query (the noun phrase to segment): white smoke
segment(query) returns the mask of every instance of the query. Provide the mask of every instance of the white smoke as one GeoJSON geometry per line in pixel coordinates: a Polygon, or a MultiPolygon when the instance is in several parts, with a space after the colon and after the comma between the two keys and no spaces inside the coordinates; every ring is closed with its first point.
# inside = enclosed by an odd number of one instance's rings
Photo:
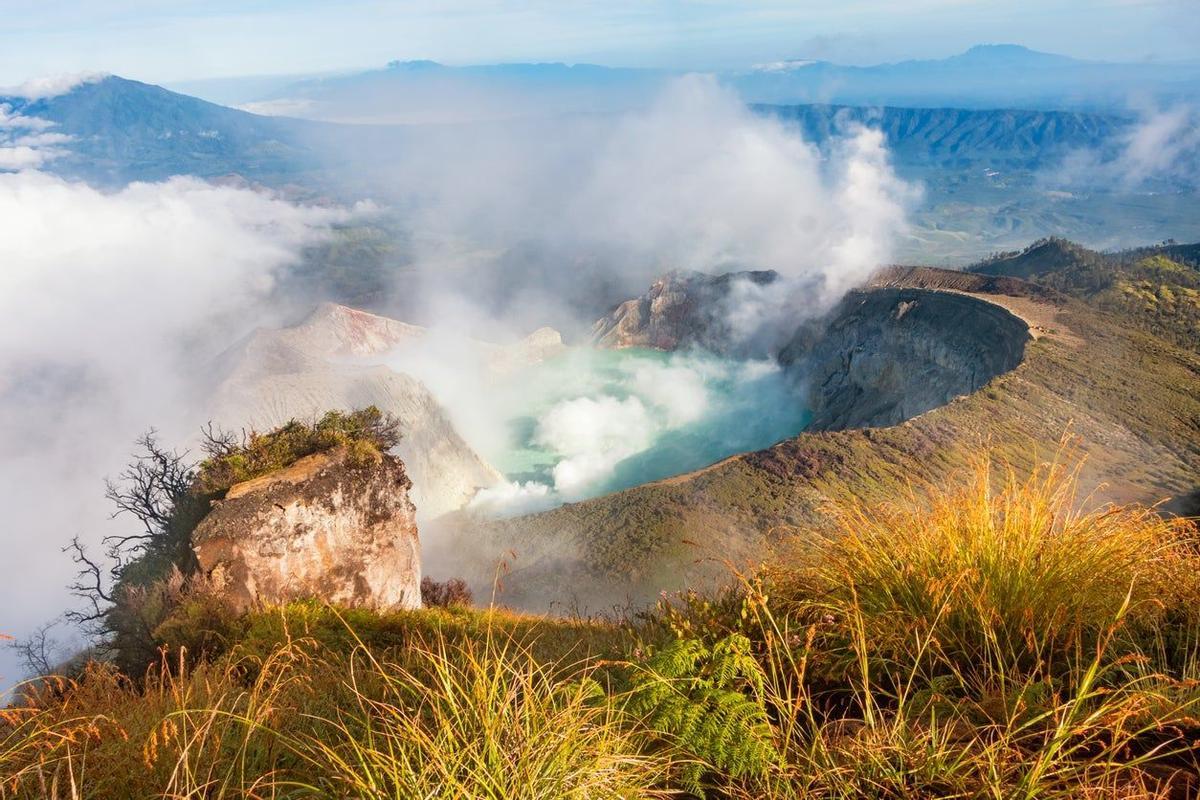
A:
{"type": "MultiPolygon", "coordinates": [[[[134,438],[153,424],[160,426],[166,445],[187,441],[201,420],[189,419],[191,388],[214,354],[247,330],[270,319],[261,302],[302,247],[324,236],[330,224],[346,219],[346,211],[301,207],[253,191],[216,187],[188,177],[155,184],[134,184],[112,195],[34,171],[0,175],[0,217],[6,224],[0,243],[0,486],[4,487],[4,524],[0,529],[0,583],[6,603],[0,615],[0,631],[18,636],[70,604],[65,592],[73,567],[60,549],[75,535],[94,546],[111,528],[104,523],[111,510],[103,498],[103,478],[116,475],[127,459],[134,438]]],[[[0,662],[0,676],[16,678],[12,664],[0,662]]]]}
{"type": "MultiPolygon", "coordinates": [[[[395,163],[387,181],[410,190],[396,205],[410,208],[419,272],[434,290],[433,312],[423,323],[496,335],[497,319],[513,336],[562,319],[584,331],[595,316],[574,320],[559,307],[562,296],[602,276],[638,293],[666,270],[679,268],[715,272],[747,267],[776,268],[786,279],[769,285],[737,280],[718,310],[735,339],[749,344],[779,323],[791,334],[804,316],[820,313],[890,260],[894,244],[906,229],[906,212],[921,193],[895,175],[880,131],[852,126],[824,154],[779,120],[754,114],[738,97],[708,76],[693,75],[672,82],[651,107],[609,117],[544,121],[532,126],[470,128],[469,143],[458,129],[437,128],[436,135],[414,132],[395,161],[374,153],[379,163],[395,163]],[[521,300],[501,309],[495,294],[519,292],[521,300]],[[529,265],[543,251],[553,255],[542,268],[529,265]],[[515,244],[527,245],[518,259],[504,257],[515,244]]],[[[502,465],[513,443],[504,436],[512,417],[534,416],[533,442],[553,458],[551,473],[537,482],[521,478],[477,497],[476,507],[523,511],[589,496],[608,485],[622,461],[647,452],[667,435],[721,414],[729,404],[715,400],[712,383],[728,379],[728,369],[747,369],[747,382],[762,379],[764,367],[709,359],[677,359],[668,364],[644,364],[613,386],[582,380],[569,388],[521,386],[518,398],[508,402],[460,359],[442,355],[435,358],[395,357],[391,366],[422,378],[443,402],[466,440],[489,460],[502,465]],[[537,407],[552,395],[551,407],[537,407]]]]}
{"type": "Polygon", "coordinates": [[[1145,115],[1141,121],[1125,138],[1122,150],[1110,166],[1125,187],[1136,187],[1147,179],[1166,177],[1180,177],[1193,183],[1200,178],[1196,171],[1200,150],[1200,112],[1193,108],[1179,107],[1173,109],[1153,111],[1145,115]]]}
{"type": "Polygon", "coordinates": [[[624,299],[670,268],[712,272],[751,267],[772,268],[810,285],[814,305],[827,304],[890,258],[893,247],[906,230],[906,211],[919,197],[919,190],[896,177],[880,132],[860,127],[847,129],[843,138],[825,154],[782,121],[757,114],[711,76],[691,75],[673,80],[647,108],[610,115],[526,119],[511,124],[415,127],[394,147],[364,150],[350,172],[358,177],[370,171],[396,208],[406,208],[415,258],[425,279],[456,296],[471,292],[480,306],[507,311],[527,329],[537,324],[569,324],[569,320],[549,319],[554,298],[581,294],[585,300],[619,286],[624,299]]]}
{"type": "Polygon", "coordinates": [[[560,402],[540,419],[533,441],[552,451],[559,459],[553,468],[554,489],[567,498],[578,499],[588,487],[609,474],[615,465],[625,458],[646,449],[652,444],[656,426],[647,408],[639,397],[631,396],[621,399],[603,394],[596,397],[577,397],[560,402]]]}
{"type": "Polygon", "coordinates": [[[594,231],[606,241],[624,242],[632,249],[683,268],[710,270],[725,264],[767,266],[792,277],[820,277],[833,295],[864,278],[887,258],[896,239],[905,230],[905,207],[915,197],[912,189],[892,173],[881,133],[863,128],[851,130],[826,163],[818,150],[778,121],[754,114],[737,96],[710,77],[695,75],[674,82],[651,110],[625,118],[599,154],[589,176],[566,197],[569,230],[594,231]]]}
{"type": "MultiPolygon", "coordinates": [[[[486,514],[510,515],[535,511],[698,468],[735,453],[766,446],[800,431],[806,418],[790,379],[773,360],[737,361],[698,351],[657,354],[640,351],[592,351],[584,347],[502,381],[477,389],[474,396],[487,398],[469,409],[475,423],[506,437],[483,447],[468,435],[468,441],[500,468],[517,467],[512,481],[479,493],[471,507],[486,514]]],[[[452,414],[460,413],[467,407],[452,404],[452,414]]]]}
{"type": "Polygon", "coordinates": [[[1191,189],[1200,188],[1200,110],[1187,105],[1165,109],[1149,108],[1140,111],[1137,121],[1112,141],[1100,146],[1077,150],[1068,154],[1048,178],[1050,184],[1071,188],[1139,191],[1154,187],[1160,181],[1191,189]]]}

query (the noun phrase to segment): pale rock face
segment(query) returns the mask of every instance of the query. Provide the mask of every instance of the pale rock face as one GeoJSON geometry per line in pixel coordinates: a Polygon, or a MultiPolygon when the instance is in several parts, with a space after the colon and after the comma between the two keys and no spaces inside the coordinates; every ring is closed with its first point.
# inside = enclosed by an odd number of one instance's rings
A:
{"type": "MultiPolygon", "coordinates": [[[[204,416],[229,429],[270,430],[292,419],[311,419],[333,409],[350,410],[372,405],[399,418],[402,438],[394,452],[403,460],[414,484],[411,494],[422,523],[465,507],[480,489],[501,484],[503,476],[471,448],[456,429],[444,407],[419,379],[377,362],[396,348],[421,347],[427,329],[327,302],[299,325],[277,330],[260,329],[223,355],[215,386],[205,405],[204,416]]],[[[511,345],[472,343],[491,373],[501,376],[554,355],[565,349],[558,332],[546,327],[511,345]]]]}
{"type": "Polygon", "coordinates": [[[410,481],[401,461],[385,454],[378,462],[356,465],[344,449],[307,456],[286,469],[233,486],[198,526],[193,537],[195,552],[202,570],[224,586],[230,605],[240,611],[262,604],[271,605],[303,598],[314,598],[338,605],[379,609],[408,609],[420,607],[421,564],[415,508],[409,497],[410,481]]]}

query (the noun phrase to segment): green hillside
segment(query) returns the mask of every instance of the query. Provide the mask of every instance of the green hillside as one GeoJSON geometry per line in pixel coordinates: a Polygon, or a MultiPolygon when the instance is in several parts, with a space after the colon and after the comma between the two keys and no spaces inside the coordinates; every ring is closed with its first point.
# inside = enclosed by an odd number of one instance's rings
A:
{"type": "Polygon", "coordinates": [[[1024,278],[1082,299],[1094,306],[1118,314],[1126,323],[1190,349],[1200,348],[1200,244],[1181,245],[1172,243],[1113,253],[1099,253],[1062,239],[1045,239],[1017,252],[1000,254],[971,267],[971,271],[981,274],[1024,278]]]}

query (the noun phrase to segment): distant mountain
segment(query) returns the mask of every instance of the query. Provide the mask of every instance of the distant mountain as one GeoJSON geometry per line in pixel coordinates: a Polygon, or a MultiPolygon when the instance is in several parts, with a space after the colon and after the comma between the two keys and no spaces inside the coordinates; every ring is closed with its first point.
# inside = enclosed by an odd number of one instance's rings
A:
{"type": "Polygon", "coordinates": [[[531,115],[586,112],[610,112],[650,102],[672,73],[656,70],[613,68],[589,64],[519,63],[454,67],[424,60],[390,62],[385,68],[344,75],[305,79],[268,93],[244,107],[268,113],[278,109],[307,118],[345,122],[408,123],[438,123],[506,119],[531,115]]]}
{"type": "Polygon", "coordinates": [[[862,67],[846,66],[820,61],[781,62],[726,77],[751,103],[829,103],[923,107],[950,106],[963,108],[1100,109],[1123,108],[1132,95],[1167,102],[1200,97],[1200,64],[1135,64],[1086,61],[1031,50],[1017,45],[981,45],[948,59],[916,60],[862,67]]]}
{"type": "MultiPolygon", "coordinates": [[[[424,187],[398,178],[390,160],[416,167],[417,174],[437,180],[436,169],[427,175],[418,167],[437,164],[476,142],[519,141],[545,135],[545,120],[520,116],[513,87],[537,81],[548,94],[521,95],[528,109],[548,98],[581,98],[563,88],[579,80],[592,87],[628,87],[642,71],[556,65],[504,65],[497,67],[461,68],[418,62],[398,64],[369,77],[326,78],[311,83],[312,91],[339,93],[339,86],[357,86],[362,98],[371,95],[363,81],[406,86],[419,76],[482,74],[510,89],[491,93],[481,106],[520,117],[443,126],[346,124],[257,115],[115,76],[52,89],[60,94],[0,97],[0,170],[34,167],[108,188],[181,174],[266,185],[301,200],[350,202],[369,197],[401,209],[424,187]]],[[[1120,114],[1075,111],[804,105],[755,105],[755,110],[799,127],[810,142],[832,147],[849,123],[860,122],[883,130],[898,173],[924,186],[924,202],[912,212],[913,236],[902,244],[897,257],[947,261],[971,259],[1039,237],[1068,236],[1105,248],[1130,246],[1171,236],[1200,238],[1193,190],[1166,182],[1131,188],[1101,169],[1075,170],[1095,179],[1083,186],[1055,181],[1067,156],[1117,152],[1133,130],[1133,119],[1120,114]]],[[[378,283],[362,279],[362,265],[338,270],[349,290],[341,299],[360,302],[378,283]]],[[[601,137],[609,118],[599,115],[572,115],[560,129],[601,137]]],[[[970,60],[1002,59],[1012,54],[1004,50],[968,54],[970,60]]],[[[1120,160],[1084,159],[1085,164],[1126,166],[1120,160]]],[[[537,260],[515,250],[511,257],[526,267],[537,260]]],[[[389,263],[401,257],[385,246],[389,263]]],[[[453,104],[445,96],[438,101],[451,111],[453,104]]]]}
{"type": "Polygon", "coordinates": [[[312,160],[310,138],[322,128],[317,122],[258,116],[112,75],[97,81],[83,83],[61,95],[31,100],[19,97],[0,97],[0,103],[22,117],[54,123],[48,130],[71,138],[56,149],[59,154],[45,167],[65,176],[83,178],[100,185],[119,185],[134,180],[156,180],[179,174],[212,177],[235,173],[249,179],[278,182],[296,177],[312,160]]]}
{"type": "MultiPolygon", "coordinates": [[[[318,168],[331,166],[326,156],[351,144],[405,136],[403,126],[343,125],[248,113],[136,81],[113,76],[77,86],[65,94],[36,100],[0,97],[13,113],[54,124],[50,131],[71,137],[47,169],[106,185],[186,174],[210,177],[234,174],[265,183],[300,182],[315,187],[324,182],[318,168]]],[[[993,166],[1034,168],[1073,150],[1097,147],[1119,135],[1132,121],[1120,115],[1079,112],[907,108],[818,105],[757,105],[754,110],[798,126],[808,141],[827,144],[854,122],[882,129],[898,164],[915,166],[966,167],[983,162],[993,166]]],[[[430,62],[405,62],[374,73],[297,83],[311,93],[370,93],[367,87],[405,85],[412,76],[481,74],[511,86],[533,80],[551,92],[580,80],[593,86],[625,87],[639,71],[563,65],[506,65],[458,69],[430,62]]]]}
{"type": "MultiPolygon", "coordinates": [[[[737,90],[747,102],[767,104],[823,104],[980,109],[1004,108],[1102,110],[1123,109],[1132,95],[1165,103],[1200,98],[1200,64],[1115,63],[1079,60],[1013,45],[980,45],[954,57],[857,67],[823,61],[793,60],[764,64],[748,70],[718,74],[721,81],[737,90]]],[[[536,113],[604,112],[648,104],[665,81],[680,73],[665,70],[614,68],[586,64],[538,63],[450,66],[431,61],[392,62],[385,68],[343,75],[306,79],[274,87],[244,107],[253,110],[327,120],[382,123],[449,122],[508,118],[536,113]]]]}

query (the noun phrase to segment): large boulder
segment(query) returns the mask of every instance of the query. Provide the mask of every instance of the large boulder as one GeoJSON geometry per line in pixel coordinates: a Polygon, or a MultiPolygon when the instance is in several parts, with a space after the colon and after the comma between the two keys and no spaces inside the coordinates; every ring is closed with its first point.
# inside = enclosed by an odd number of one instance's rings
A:
{"type": "Polygon", "coordinates": [[[225,587],[230,604],[240,611],[259,604],[276,604],[302,598],[317,598],[334,604],[378,609],[415,608],[420,606],[420,554],[414,505],[408,497],[411,484],[402,462],[393,456],[341,448],[303,458],[287,468],[233,486],[197,527],[192,541],[201,569],[225,587]]]}

